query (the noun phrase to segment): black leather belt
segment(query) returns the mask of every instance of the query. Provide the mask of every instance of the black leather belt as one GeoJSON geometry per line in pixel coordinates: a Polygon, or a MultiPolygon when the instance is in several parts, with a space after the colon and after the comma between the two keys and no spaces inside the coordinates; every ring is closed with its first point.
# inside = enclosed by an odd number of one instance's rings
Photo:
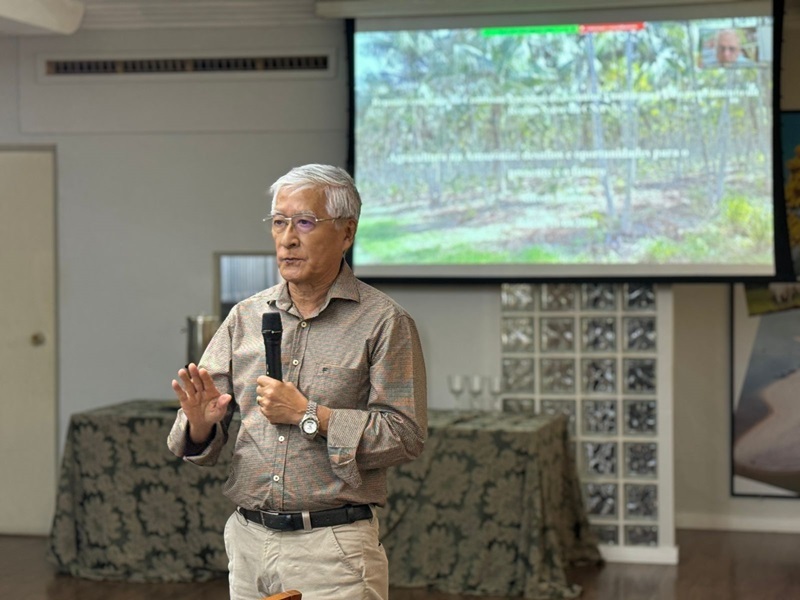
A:
{"type": "Polygon", "coordinates": [[[284,513],[246,509],[241,507],[237,507],[237,512],[250,522],[256,523],[268,528],[281,531],[292,531],[345,524],[372,518],[372,510],[368,504],[362,505],[347,505],[340,508],[315,511],[308,511],[284,513]]]}

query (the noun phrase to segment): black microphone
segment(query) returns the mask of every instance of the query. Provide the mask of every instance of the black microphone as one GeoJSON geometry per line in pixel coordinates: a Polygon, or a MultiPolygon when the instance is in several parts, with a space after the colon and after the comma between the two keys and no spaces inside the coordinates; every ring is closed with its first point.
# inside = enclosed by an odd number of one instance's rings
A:
{"type": "Polygon", "coordinates": [[[262,313],[262,333],[264,340],[267,370],[266,375],[278,380],[282,380],[281,351],[282,323],[280,314],[276,312],[262,313]]]}

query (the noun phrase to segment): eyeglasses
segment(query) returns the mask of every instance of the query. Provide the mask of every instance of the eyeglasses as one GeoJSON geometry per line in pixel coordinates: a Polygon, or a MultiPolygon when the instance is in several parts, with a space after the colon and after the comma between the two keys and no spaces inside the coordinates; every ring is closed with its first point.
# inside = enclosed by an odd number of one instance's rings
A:
{"type": "Polygon", "coordinates": [[[290,217],[282,214],[275,214],[263,219],[265,225],[271,222],[271,230],[275,233],[283,233],[288,227],[290,221],[297,232],[304,234],[309,233],[315,229],[318,223],[328,221],[333,221],[342,217],[318,218],[313,215],[300,213],[290,217]]]}
{"type": "Polygon", "coordinates": [[[740,48],[739,46],[730,46],[720,45],[722,46],[718,46],[718,49],[723,52],[737,52],[741,49],[740,48]]]}

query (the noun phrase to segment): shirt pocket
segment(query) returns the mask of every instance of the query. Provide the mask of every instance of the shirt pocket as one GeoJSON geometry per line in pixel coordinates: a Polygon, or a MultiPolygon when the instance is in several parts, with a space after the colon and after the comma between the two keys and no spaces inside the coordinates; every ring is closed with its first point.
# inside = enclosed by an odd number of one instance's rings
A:
{"type": "Polygon", "coordinates": [[[366,369],[344,367],[328,364],[322,364],[317,368],[310,386],[310,398],[318,403],[331,408],[350,408],[359,409],[366,408],[370,390],[369,375],[366,369]]]}

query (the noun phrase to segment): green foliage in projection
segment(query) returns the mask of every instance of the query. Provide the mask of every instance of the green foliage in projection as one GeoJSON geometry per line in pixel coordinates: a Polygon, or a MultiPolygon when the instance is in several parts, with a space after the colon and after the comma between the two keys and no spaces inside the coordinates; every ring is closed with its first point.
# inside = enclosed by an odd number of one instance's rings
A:
{"type": "Polygon", "coordinates": [[[767,255],[772,252],[772,213],[764,207],[753,203],[750,199],[738,195],[724,198],[717,215],[703,227],[692,231],[682,232],[678,239],[660,238],[651,240],[647,246],[642,258],[660,263],[681,262],[690,263],[706,258],[721,261],[724,257],[729,261],[744,261],[754,254],[767,255]]]}
{"type": "Polygon", "coordinates": [[[727,197],[723,200],[721,207],[721,221],[734,233],[746,236],[752,239],[754,243],[771,243],[772,223],[772,213],[763,206],[757,206],[748,198],[739,195],[727,197]]]}
{"type": "Polygon", "coordinates": [[[441,232],[419,231],[419,227],[409,220],[382,219],[359,225],[357,236],[358,243],[356,258],[356,263],[366,263],[379,261],[391,264],[466,264],[527,263],[534,261],[541,263],[556,263],[563,257],[540,245],[523,245],[511,252],[500,252],[491,248],[496,241],[496,227],[484,230],[478,236],[464,229],[455,236],[444,237],[441,232]]]}

